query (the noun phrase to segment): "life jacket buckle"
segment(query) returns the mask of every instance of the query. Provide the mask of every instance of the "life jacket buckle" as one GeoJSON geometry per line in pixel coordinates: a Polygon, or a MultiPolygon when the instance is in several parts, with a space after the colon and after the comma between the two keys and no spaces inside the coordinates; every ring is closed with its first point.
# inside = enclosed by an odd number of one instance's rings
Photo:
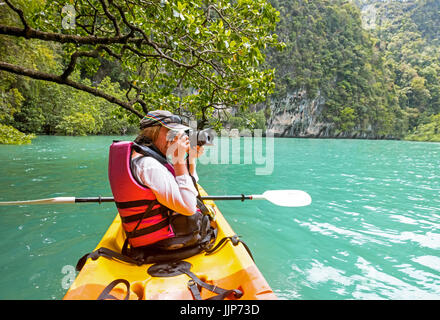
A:
{"type": "Polygon", "coordinates": [[[208,214],[210,216],[212,221],[215,221],[216,219],[216,212],[214,207],[210,205],[205,205],[208,209],[207,215],[208,214]]]}

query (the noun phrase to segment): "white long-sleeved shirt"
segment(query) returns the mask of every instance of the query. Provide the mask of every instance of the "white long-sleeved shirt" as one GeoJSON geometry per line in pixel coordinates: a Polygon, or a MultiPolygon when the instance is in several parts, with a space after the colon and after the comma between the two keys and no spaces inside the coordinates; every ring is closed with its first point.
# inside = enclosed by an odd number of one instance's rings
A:
{"type": "MultiPolygon", "coordinates": [[[[188,215],[195,214],[197,202],[196,197],[198,194],[191,178],[188,174],[175,177],[158,161],[151,157],[143,157],[142,159],[133,163],[133,171],[140,182],[151,189],[157,199],[161,204],[178,213],[188,215]]],[[[195,171],[193,176],[198,182],[198,177],[195,171]]]]}

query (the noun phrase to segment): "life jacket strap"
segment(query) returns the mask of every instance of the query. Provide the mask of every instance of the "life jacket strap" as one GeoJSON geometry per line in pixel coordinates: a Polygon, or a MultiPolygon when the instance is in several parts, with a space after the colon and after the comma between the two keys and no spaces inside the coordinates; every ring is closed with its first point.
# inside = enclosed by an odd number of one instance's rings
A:
{"type": "Polygon", "coordinates": [[[161,214],[162,214],[163,217],[167,217],[168,211],[167,209],[164,210],[162,206],[161,208],[157,208],[151,211],[150,213],[146,214],[145,213],[145,212],[133,215],[121,217],[121,221],[124,223],[128,223],[140,220],[140,219],[144,219],[155,216],[161,214]]]}
{"type": "Polygon", "coordinates": [[[136,151],[136,152],[145,156],[151,157],[155,159],[165,166],[168,162],[166,158],[162,155],[157,152],[150,147],[145,146],[137,144],[138,143],[133,142],[132,147],[132,149],[136,151]]]}
{"type": "Polygon", "coordinates": [[[148,205],[153,201],[151,200],[134,200],[136,201],[119,202],[115,202],[117,208],[120,209],[126,209],[130,208],[144,206],[144,205],[148,205]]]}
{"type": "Polygon", "coordinates": [[[168,219],[164,219],[164,220],[160,222],[149,227],[144,228],[139,230],[136,229],[130,232],[125,231],[127,238],[133,238],[141,236],[152,233],[168,226],[169,226],[169,222],[168,219]]]}
{"type": "MultiPolygon", "coordinates": [[[[134,229],[130,232],[126,231],[125,232],[128,239],[137,237],[152,233],[168,226],[169,228],[169,221],[168,216],[165,216],[162,214],[163,221],[148,227],[137,230],[143,220],[149,217],[151,217],[164,212],[159,210],[158,213],[154,214],[152,209],[155,205],[159,203],[157,200],[150,200],[148,208],[142,213],[136,216],[139,216],[139,218],[133,220],[138,222],[134,229]]],[[[133,219],[133,215],[129,217],[127,217],[129,221],[133,219]]]]}

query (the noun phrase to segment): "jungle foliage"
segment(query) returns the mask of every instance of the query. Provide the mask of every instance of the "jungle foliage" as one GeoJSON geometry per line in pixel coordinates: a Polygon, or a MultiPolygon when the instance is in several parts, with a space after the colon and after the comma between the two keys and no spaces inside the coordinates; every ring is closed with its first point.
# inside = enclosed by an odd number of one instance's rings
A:
{"type": "Polygon", "coordinates": [[[279,13],[265,0],[210,1],[200,0],[183,1],[159,0],[79,0],[67,2],[60,0],[5,0],[0,7],[0,64],[3,123],[27,132],[54,134],[106,134],[128,131],[147,111],[161,108],[198,119],[202,126],[210,125],[221,111],[232,106],[245,110],[249,105],[264,101],[274,88],[273,76],[274,70],[260,67],[265,59],[263,52],[268,47],[283,48],[274,31],[279,13]]]}
{"type": "Polygon", "coordinates": [[[238,0],[234,1],[172,0],[78,0],[69,2],[58,0],[5,0],[0,7],[0,125],[26,133],[76,135],[134,133],[140,118],[149,110],[164,108],[183,115],[197,118],[202,126],[220,127],[221,123],[249,129],[264,128],[270,115],[270,103],[300,89],[309,100],[322,96],[326,102],[319,119],[333,125],[337,132],[356,132],[412,139],[432,140],[440,112],[440,0],[381,1],[375,0],[238,0]],[[230,107],[236,110],[231,117],[230,107]]]}

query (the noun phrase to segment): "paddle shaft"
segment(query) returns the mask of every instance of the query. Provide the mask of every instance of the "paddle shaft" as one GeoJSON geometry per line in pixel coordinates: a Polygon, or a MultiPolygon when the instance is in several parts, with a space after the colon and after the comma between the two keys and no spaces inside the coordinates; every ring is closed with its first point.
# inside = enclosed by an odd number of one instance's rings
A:
{"type": "MultiPolygon", "coordinates": [[[[201,196],[202,200],[212,200],[216,201],[229,200],[237,200],[241,201],[248,200],[266,200],[278,206],[291,207],[301,207],[310,205],[312,201],[311,197],[306,192],[299,190],[270,190],[258,195],[247,195],[241,194],[241,195],[201,196]]],[[[114,197],[104,197],[100,196],[98,197],[87,197],[83,198],[69,197],[60,197],[43,199],[20,201],[14,201],[0,202],[0,206],[9,205],[27,205],[50,204],[63,204],[86,203],[93,203],[114,202],[114,197]]]]}
{"type": "Polygon", "coordinates": [[[93,197],[79,198],[75,198],[75,203],[93,202],[99,202],[97,203],[108,202],[114,202],[114,198],[112,197],[104,197],[98,196],[100,197],[93,197]]]}
{"type": "MultiPolygon", "coordinates": [[[[237,195],[232,195],[230,196],[201,196],[202,200],[215,200],[213,201],[222,200],[242,200],[240,201],[256,199],[259,198],[255,196],[237,195]]],[[[112,197],[103,197],[98,197],[75,198],[75,203],[95,202],[99,203],[106,202],[114,202],[114,198],[112,197]]]]}

